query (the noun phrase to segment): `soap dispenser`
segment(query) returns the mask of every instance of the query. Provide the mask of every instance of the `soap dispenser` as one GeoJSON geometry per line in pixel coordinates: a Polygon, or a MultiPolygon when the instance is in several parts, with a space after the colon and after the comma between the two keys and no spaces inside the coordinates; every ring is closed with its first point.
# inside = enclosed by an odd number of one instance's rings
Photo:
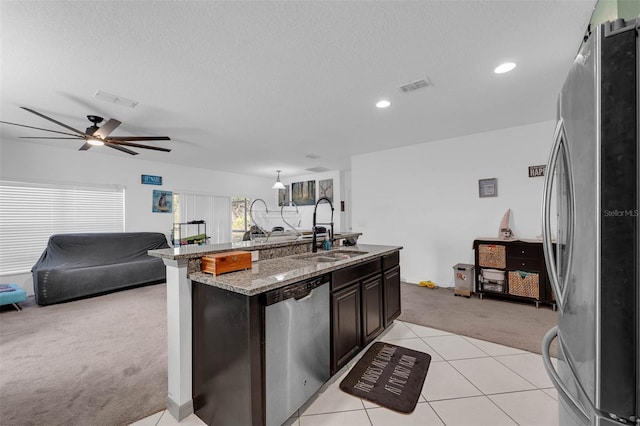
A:
{"type": "Polygon", "coordinates": [[[325,238],[323,244],[323,249],[326,250],[330,250],[331,248],[331,242],[328,237],[329,236],[325,236],[325,238]]]}

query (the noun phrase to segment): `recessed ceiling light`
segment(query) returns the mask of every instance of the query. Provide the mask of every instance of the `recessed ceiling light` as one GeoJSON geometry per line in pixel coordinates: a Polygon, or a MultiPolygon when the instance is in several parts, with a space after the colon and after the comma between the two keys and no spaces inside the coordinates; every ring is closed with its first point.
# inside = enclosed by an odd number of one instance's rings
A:
{"type": "Polygon", "coordinates": [[[387,100],[381,100],[377,102],[376,105],[377,108],[386,108],[390,106],[392,104],[387,100]]]}
{"type": "Polygon", "coordinates": [[[511,62],[507,62],[509,63],[504,63],[500,65],[494,69],[494,73],[499,74],[505,73],[510,71],[514,69],[516,66],[516,64],[511,62]]]}

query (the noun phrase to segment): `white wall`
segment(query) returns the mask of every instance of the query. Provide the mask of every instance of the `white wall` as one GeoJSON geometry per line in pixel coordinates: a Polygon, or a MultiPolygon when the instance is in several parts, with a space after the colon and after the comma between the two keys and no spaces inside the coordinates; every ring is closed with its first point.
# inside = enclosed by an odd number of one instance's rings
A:
{"type": "MultiPolygon", "coordinates": [[[[101,153],[99,148],[83,152],[42,144],[11,141],[0,141],[0,178],[8,179],[72,183],[82,182],[101,184],[117,184],[125,186],[125,232],[163,232],[169,240],[174,215],[166,213],[152,213],[152,190],[159,189],[176,192],[187,191],[226,196],[244,196],[254,198],[266,198],[273,196],[272,179],[252,177],[243,175],[167,164],[145,160],[144,152],[135,157],[124,154],[109,155],[101,153]],[[157,175],[163,177],[163,186],[141,185],[141,174],[157,175]]],[[[1,281],[15,283],[32,293],[33,289],[30,273],[17,276],[3,276],[1,281]]]]}
{"type": "Polygon", "coordinates": [[[353,230],[364,233],[359,242],[377,244],[401,245],[401,274],[404,281],[414,283],[425,280],[431,280],[444,287],[454,285],[452,266],[458,263],[474,263],[472,245],[473,240],[478,237],[497,237],[501,218],[508,208],[512,209],[510,226],[517,238],[535,238],[541,234],[540,206],[544,177],[528,178],[528,166],[546,164],[552,143],[554,121],[535,124],[444,140],[352,157],[353,230]],[[478,198],[478,179],[498,178],[498,198],[478,198]]]}
{"type": "MultiPolygon", "coordinates": [[[[291,191],[291,182],[303,182],[311,180],[316,181],[316,202],[318,198],[318,181],[329,179],[333,179],[333,191],[334,221],[334,229],[336,233],[348,230],[343,225],[346,212],[340,212],[342,196],[344,190],[341,177],[344,174],[339,171],[322,172],[288,178],[281,175],[281,180],[284,185],[289,185],[291,191]]],[[[299,229],[304,230],[311,230],[313,225],[313,216],[314,206],[298,206],[298,210],[302,213],[302,222],[299,229]]],[[[331,217],[330,208],[328,204],[324,202],[318,206],[317,213],[317,222],[329,222],[331,217]]],[[[278,191],[273,190],[273,195],[269,198],[273,206],[278,206],[278,191]]],[[[271,208],[271,203],[268,207],[271,208]]]]}

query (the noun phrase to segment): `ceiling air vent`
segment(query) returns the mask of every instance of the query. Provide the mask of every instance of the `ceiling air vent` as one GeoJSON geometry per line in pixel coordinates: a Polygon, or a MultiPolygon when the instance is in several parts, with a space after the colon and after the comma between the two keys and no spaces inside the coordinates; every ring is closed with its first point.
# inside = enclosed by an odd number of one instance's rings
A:
{"type": "Polygon", "coordinates": [[[306,169],[307,171],[314,172],[322,172],[329,171],[329,169],[325,167],[321,166],[318,166],[314,167],[306,169]]]}
{"type": "Polygon", "coordinates": [[[429,78],[418,80],[404,85],[400,87],[400,89],[403,93],[407,93],[419,89],[431,86],[433,86],[433,84],[429,78]]]}
{"type": "Polygon", "coordinates": [[[101,91],[97,91],[94,96],[97,99],[112,103],[130,108],[134,108],[138,105],[138,101],[133,100],[118,96],[101,91]]]}

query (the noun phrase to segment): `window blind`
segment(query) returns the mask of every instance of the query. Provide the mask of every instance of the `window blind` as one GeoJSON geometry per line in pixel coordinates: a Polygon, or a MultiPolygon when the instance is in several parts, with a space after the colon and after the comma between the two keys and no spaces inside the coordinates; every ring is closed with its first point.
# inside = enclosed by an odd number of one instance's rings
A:
{"type": "Polygon", "coordinates": [[[125,187],[116,185],[101,186],[97,185],[41,183],[0,180],[0,275],[16,274],[29,272],[44,250],[51,235],[64,233],[101,232],[123,232],[125,228],[124,203],[125,187]]]}
{"type": "Polygon", "coordinates": [[[207,236],[210,237],[208,243],[212,244],[231,241],[231,198],[204,194],[184,193],[178,193],[179,201],[179,213],[178,220],[181,222],[186,222],[194,220],[205,220],[207,229],[207,236]]]}

